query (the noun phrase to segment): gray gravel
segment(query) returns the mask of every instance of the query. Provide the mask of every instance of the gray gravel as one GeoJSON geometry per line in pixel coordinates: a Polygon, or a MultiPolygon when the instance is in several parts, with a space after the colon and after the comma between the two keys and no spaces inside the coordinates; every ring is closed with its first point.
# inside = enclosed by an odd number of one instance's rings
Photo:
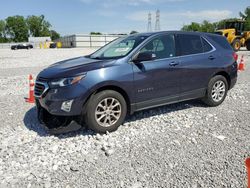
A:
{"type": "MultiPolygon", "coordinates": [[[[49,135],[37,121],[34,105],[25,103],[23,98],[28,94],[28,86],[27,75],[31,72],[34,76],[45,66],[62,59],[90,53],[90,49],[62,49],[58,50],[39,50],[21,51],[0,50],[0,136],[0,187],[131,187],[135,188],[146,187],[238,187],[246,187],[246,172],[243,160],[250,156],[250,70],[250,65],[247,65],[247,70],[239,74],[239,79],[235,88],[228,93],[228,97],[221,106],[214,108],[208,108],[198,101],[190,101],[139,112],[128,118],[124,124],[115,132],[101,135],[82,129],[76,132],[55,136],[49,135]]],[[[242,51],[238,54],[245,54],[248,64],[250,64],[250,52],[242,51]]]]}

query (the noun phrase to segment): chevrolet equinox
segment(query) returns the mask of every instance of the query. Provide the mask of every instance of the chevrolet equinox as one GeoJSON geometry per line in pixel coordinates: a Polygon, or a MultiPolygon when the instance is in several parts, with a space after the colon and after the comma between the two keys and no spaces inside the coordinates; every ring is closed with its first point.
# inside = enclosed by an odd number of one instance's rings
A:
{"type": "Polygon", "coordinates": [[[73,120],[97,132],[102,133],[113,131],[117,129],[124,121],[127,114],[132,114],[137,111],[168,104],[193,99],[200,99],[210,106],[216,106],[221,104],[227,95],[227,91],[235,85],[237,78],[237,55],[223,36],[213,34],[193,32],[169,31],[164,32],[142,33],[119,38],[111,42],[90,55],[66,60],[56,63],[41,71],[37,77],[35,85],[35,93],[38,116],[39,121],[49,129],[56,129],[59,127],[66,126],[73,120]]]}

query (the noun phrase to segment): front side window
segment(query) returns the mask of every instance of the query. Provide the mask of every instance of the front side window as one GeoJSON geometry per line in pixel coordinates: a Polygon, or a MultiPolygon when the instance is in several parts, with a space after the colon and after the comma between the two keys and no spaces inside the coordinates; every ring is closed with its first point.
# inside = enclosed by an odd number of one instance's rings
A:
{"type": "Polygon", "coordinates": [[[140,51],[140,53],[145,52],[151,52],[155,55],[155,59],[162,59],[172,57],[176,56],[175,55],[175,43],[174,36],[172,35],[163,35],[165,36],[160,36],[156,38],[153,39],[146,44],[140,51]]]}
{"type": "Polygon", "coordinates": [[[136,36],[130,36],[117,39],[114,41],[108,44],[102,48],[91,55],[90,58],[95,59],[114,59],[123,57],[127,55],[147,38],[147,36],[142,36],[138,35],[136,36]]]}
{"type": "Polygon", "coordinates": [[[203,51],[203,47],[201,41],[201,39],[199,35],[182,34],[179,34],[178,37],[180,48],[180,55],[188,55],[202,53],[203,51]]]}

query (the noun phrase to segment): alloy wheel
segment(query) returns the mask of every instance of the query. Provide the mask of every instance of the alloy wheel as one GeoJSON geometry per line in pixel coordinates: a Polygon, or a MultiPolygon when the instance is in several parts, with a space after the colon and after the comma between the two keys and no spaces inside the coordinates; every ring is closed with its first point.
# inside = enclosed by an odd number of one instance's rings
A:
{"type": "Polygon", "coordinates": [[[211,92],[212,98],[215,102],[220,102],[223,98],[226,92],[226,87],[224,82],[220,80],[216,82],[215,82],[212,88],[212,94],[211,92]]]}
{"type": "Polygon", "coordinates": [[[112,97],[108,97],[110,98],[106,98],[100,101],[97,106],[95,112],[95,119],[97,123],[101,126],[105,127],[109,127],[113,125],[120,119],[122,111],[121,110],[121,103],[116,99],[112,97]]]}

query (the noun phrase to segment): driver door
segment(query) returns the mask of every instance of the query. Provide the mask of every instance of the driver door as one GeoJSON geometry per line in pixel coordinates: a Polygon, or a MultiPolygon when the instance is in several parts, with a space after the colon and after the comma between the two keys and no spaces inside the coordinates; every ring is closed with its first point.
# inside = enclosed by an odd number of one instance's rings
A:
{"type": "Polygon", "coordinates": [[[180,92],[180,74],[178,58],[176,57],[175,42],[175,36],[170,34],[166,35],[162,35],[154,38],[150,41],[140,50],[139,54],[147,52],[152,53],[154,59],[149,61],[144,61],[137,63],[132,63],[134,74],[134,88],[136,93],[136,97],[137,109],[141,109],[145,108],[149,106],[155,106],[173,101],[178,100],[178,95],[180,92]]]}

